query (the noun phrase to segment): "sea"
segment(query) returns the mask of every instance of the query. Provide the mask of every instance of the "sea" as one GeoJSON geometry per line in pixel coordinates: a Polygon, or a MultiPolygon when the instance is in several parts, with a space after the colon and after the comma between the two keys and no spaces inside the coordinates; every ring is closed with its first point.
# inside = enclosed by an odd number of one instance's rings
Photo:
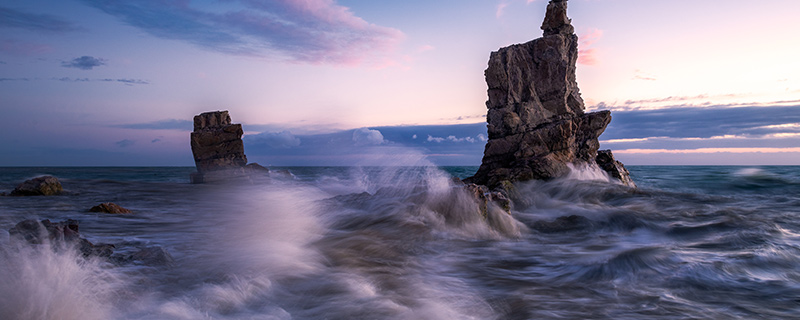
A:
{"type": "Polygon", "coordinates": [[[65,194],[45,197],[0,197],[0,319],[580,319],[800,319],[800,166],[628,166],[638,189],[626,188],[594,170],[577,168],[564,179],[516,183],[513,192],[516,199],[509,213],[492,204],[484,212],[454,178],[470,177],[478,167],[397,166],[393,167],[273,167],[269,178],[214,184],[189,184],[192,167],[0,167],[0,192],[9,192],[24,180],[45,174],[59,177],[65,194]],[[78,220],[81,235],[93,243],[113,244],[118,255],[145,247],[162,247],[172,259],[156,264],[83,256],[75,249],[20,241],[7,231],[25,219],[78,220]],[[92,206],[109,201],[134,211],[125,215],[88,212],[92,206]]]}

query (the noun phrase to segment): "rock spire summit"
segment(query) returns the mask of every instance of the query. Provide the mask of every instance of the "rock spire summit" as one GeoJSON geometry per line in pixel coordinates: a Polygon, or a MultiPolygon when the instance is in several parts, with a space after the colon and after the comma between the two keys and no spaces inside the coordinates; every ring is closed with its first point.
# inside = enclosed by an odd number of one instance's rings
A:
{"type": "Polygon", "coordinates": [[[567,0],[551,0],[548,5],[545,18],[541,27],[545,36],[555,34],[561,34],[568,35],[574,33],[574,28],[571,24],[571,20],[567,16],[567,0]]]}

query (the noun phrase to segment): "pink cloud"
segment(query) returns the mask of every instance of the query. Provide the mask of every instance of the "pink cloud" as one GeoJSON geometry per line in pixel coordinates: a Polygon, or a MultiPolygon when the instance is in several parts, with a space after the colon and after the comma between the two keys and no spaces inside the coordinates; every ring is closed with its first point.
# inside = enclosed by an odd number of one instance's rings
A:
{"type": "Polygon", "coordinates": [[[595,28],[587,29],[586,32],[579,36],[580,41],[579,44],[579,48],[578,57],[577,63],[591,66],[599,64],[598,55],[598,50],[591,47],[603,36],[603,31],[595,28]]]}
{"type": "Polygon", "coordinates": [[[248,0],[231,0],[232,5],[240,7],[221,12],[204,9],[186,1],[121,2],[106,0],[84,0],[93,6],[157,37],[188,42],[204,48],[228,54],[284,59],[301,63],[347,65],[383,63],[386,58],[394,55],[395,46],[406,37],[400,30],[372,24],[357,16],[348,8],[337,4],[335,0],[278,0],[270,1],[248,0]],[[162,23],[167,19],[171,23],[162,23]]]}
{"type": "Polygon", "coordinates": [[[642,71],[638,69],[636,69],[634,73],[634,75],[633,79],[636,80],[654,81],[658,79],[653,75],[642,71]]]}
{"type": "Polygon", "coordinates": [[[277,2],[282,2],[293,9],[330,24],[340,24],[359,29],[367,28],[371,25],[364,20],[354,15],[349,8],[338,5],[332,0],[280,0],[277,2]]]}
{"type": "Polygon", "coordinates": [[[496,18],[500,18],[504,13],[504,9],[508,6],[508,3],[504,2],[502,2],[498,4],[496,12],[496,18]]]}
{"type": "Polygon", "coordinates": [[[421,53],[430,51],[435,50],[435,47],[431,45],[424,45],[417,48],[417,53],[421,53]]]}

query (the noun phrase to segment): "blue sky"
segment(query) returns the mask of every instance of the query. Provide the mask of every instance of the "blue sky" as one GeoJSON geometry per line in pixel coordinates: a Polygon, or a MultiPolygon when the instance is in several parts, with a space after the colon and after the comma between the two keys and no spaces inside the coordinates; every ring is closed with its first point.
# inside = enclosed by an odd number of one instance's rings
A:
{"type": "MultiPolygon", "coordinates": [[[[0,1],[0,146],[0,165],[193,165],[188,137],[193,116],[207,110],[229,110],[234,121],[244,125],[247,158],[268,165],[342,165],[416,161],[458,165],[479,164],[483,149],[486,90],[483,74],[490,51],[539,37],[546,0],[375,1],[353,0],[222,0],[104,1],[100,0],[26,1],[0,1]]],[[[799,2],[791,0],[749,1],[702,1],[571,0],[569,12],[581,40],[578,80],[588,111],[610,109],[614,120],[600,140],[603,148],[612,148],[619,159],[629,164],[800,164],[800,48],[799,2]]]]}

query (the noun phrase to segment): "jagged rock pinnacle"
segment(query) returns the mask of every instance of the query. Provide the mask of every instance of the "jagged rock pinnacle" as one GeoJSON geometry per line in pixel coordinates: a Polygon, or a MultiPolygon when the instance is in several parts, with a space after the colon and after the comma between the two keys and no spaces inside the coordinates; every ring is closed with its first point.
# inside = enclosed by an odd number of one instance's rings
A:
{"type": "Polygon", "coordinates": [[[556,34],[570,35],[574,33],[574,28],[571,24],[571,20],[567,16],[567,0],[551,0],[548,5],[545,18],[541,27],[545,36],[556,34]]]}
{"type": "MultiPolygon", "coordinates": [[[[578,40],[567,14],[567,0],[550,0],[542,27],[545,36],[522,44],[517,44],[502,48],[491,54],[485,74],[488,89],[487,114],[487,131],[489,136],[481,166],[476,174],[465,181],[497,188],[508,182],[531,180],[546,180],[564,176],[574,167],[598,167],[599,137],[612,119],[609,111],[584,113],[584,105],[576,80],[576,65],[578,54],[578,40]]],[[[608,151],[609,160],[603,159],[607,167],[621,167],[608,151]]],[[[626,184],[627,171],[615,176],[626,184]]]]}

